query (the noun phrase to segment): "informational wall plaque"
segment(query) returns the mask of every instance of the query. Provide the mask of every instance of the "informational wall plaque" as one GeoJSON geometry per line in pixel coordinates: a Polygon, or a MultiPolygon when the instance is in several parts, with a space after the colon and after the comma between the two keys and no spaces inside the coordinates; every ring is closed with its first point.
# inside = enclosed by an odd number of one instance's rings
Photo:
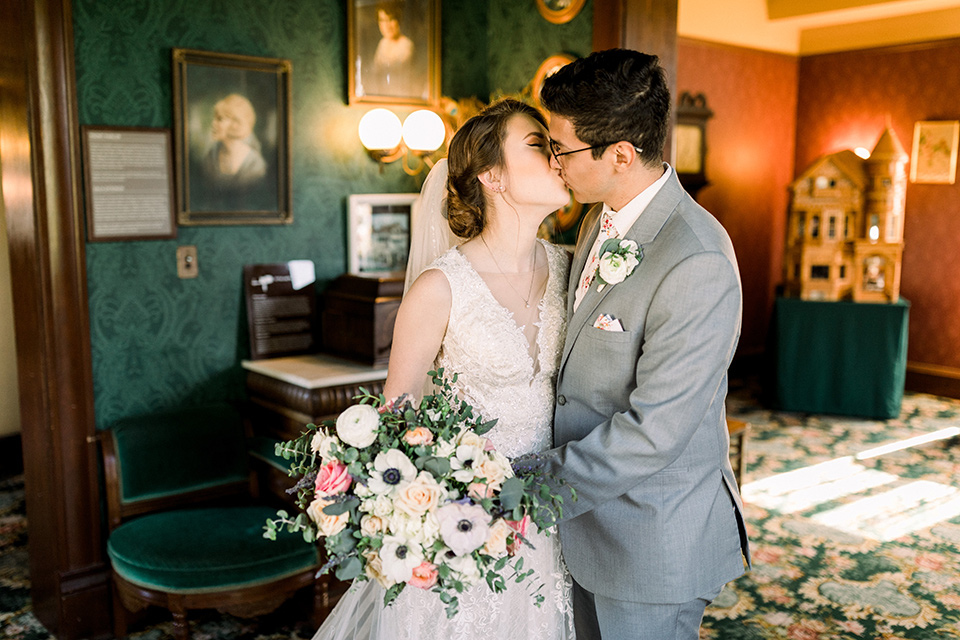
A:
{"type": "Polygon", "coordinates": [[[170,132],[166,129],[111,127],[83,127],[84,159],[88,237],[90,241],[113,241],[176,238],[176,233],[170,132]]]}
{"type": "Polygon", "coordinates": [[[316,313],[315,270],[313,262],[308,260],[296,260],[285,263],[246,265],[243,274],[252,360],[309,353],[318,351],[316,313]]]}

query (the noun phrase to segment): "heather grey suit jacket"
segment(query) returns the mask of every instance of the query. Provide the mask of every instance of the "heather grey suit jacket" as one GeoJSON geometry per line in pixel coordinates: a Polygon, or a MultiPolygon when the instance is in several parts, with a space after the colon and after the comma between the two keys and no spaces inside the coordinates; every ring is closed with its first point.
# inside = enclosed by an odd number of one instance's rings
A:
{"type": "Polygon", "coordinates": [[[546,468],[576,488],[579,500],[566,503],[559,531],[564,558],[573,577],[589,591],[619,600],[650,603],[678,603],[694,600],[742,574],[749,555],[740,497],[728,456],[729,440],[724,410],[728,368],[738,342],[742,308],[740,279],[732,245],[722,226],[683,190],[673,170],[671,176],[624,238],[636,241],[643,249],[642,261],[624,282],[599,290],[596,281],[573,314],[574,290],[599,226],[599,204],[585,218],[571,268],[566,342],[558,376],[553,449],[545,455],[546,468]],[[622,322],[623,333],[594,329],[594,321],[603,312],[622,322]]]}

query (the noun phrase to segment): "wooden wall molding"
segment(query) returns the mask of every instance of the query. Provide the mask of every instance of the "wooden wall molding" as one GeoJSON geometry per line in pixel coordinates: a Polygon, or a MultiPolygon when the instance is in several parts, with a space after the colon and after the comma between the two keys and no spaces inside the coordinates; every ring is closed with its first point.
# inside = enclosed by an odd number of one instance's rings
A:
{"type": "Polygon", "coordinates": [[[70,0],[7,0],[0,3],[0,165],[11,262],[21,418],[33,610],[38,619],[60,639],[108,637],[110,625],[108,572],[102,546],[86,282],[83,221],[80,197],[79,152],[70,0]]]}
{"type": "Polygon", "coordinates": [[[908,361],[907,366],[905,386],[907,390],[960,399],[960,368],[908,361]]]}

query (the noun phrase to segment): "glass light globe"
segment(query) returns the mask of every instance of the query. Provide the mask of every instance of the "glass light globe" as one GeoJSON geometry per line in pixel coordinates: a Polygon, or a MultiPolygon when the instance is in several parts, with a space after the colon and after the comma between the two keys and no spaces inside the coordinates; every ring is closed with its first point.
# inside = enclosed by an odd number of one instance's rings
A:
{"type": "Polygon", "coordinates": [[[361,118],[358,129],[361,142],[367,150],[391,150],[399,146],[402,134],[402,126],[399,118],[390,110],[383,108],[377,108],[368,112],[361,118]]]}
{"type": "Polygon", "coordinates": [[[419,151],[435,151],[443,144],[445,137],[445,127],[439,115],[429,110],[419,110],[410,114],[403,123],[402,136],[407,147],[412,150],[419,151]]]}

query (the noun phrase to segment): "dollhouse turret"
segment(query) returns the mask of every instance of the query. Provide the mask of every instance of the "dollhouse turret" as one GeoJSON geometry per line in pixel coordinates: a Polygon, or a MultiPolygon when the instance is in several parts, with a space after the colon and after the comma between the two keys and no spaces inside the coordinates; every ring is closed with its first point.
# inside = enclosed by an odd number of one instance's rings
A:
{"type": "Polygon", "coordinates": [[[786,294],[812,300],[835,300],[852,299],[859,302],[893,302],[899,298],[900,268],[902,255],[907,155],[892,128],[886,127],[870,156],[866,161],[847,149],[818,159],[791,184],[784,266],[784,289],[786,294]]]}

